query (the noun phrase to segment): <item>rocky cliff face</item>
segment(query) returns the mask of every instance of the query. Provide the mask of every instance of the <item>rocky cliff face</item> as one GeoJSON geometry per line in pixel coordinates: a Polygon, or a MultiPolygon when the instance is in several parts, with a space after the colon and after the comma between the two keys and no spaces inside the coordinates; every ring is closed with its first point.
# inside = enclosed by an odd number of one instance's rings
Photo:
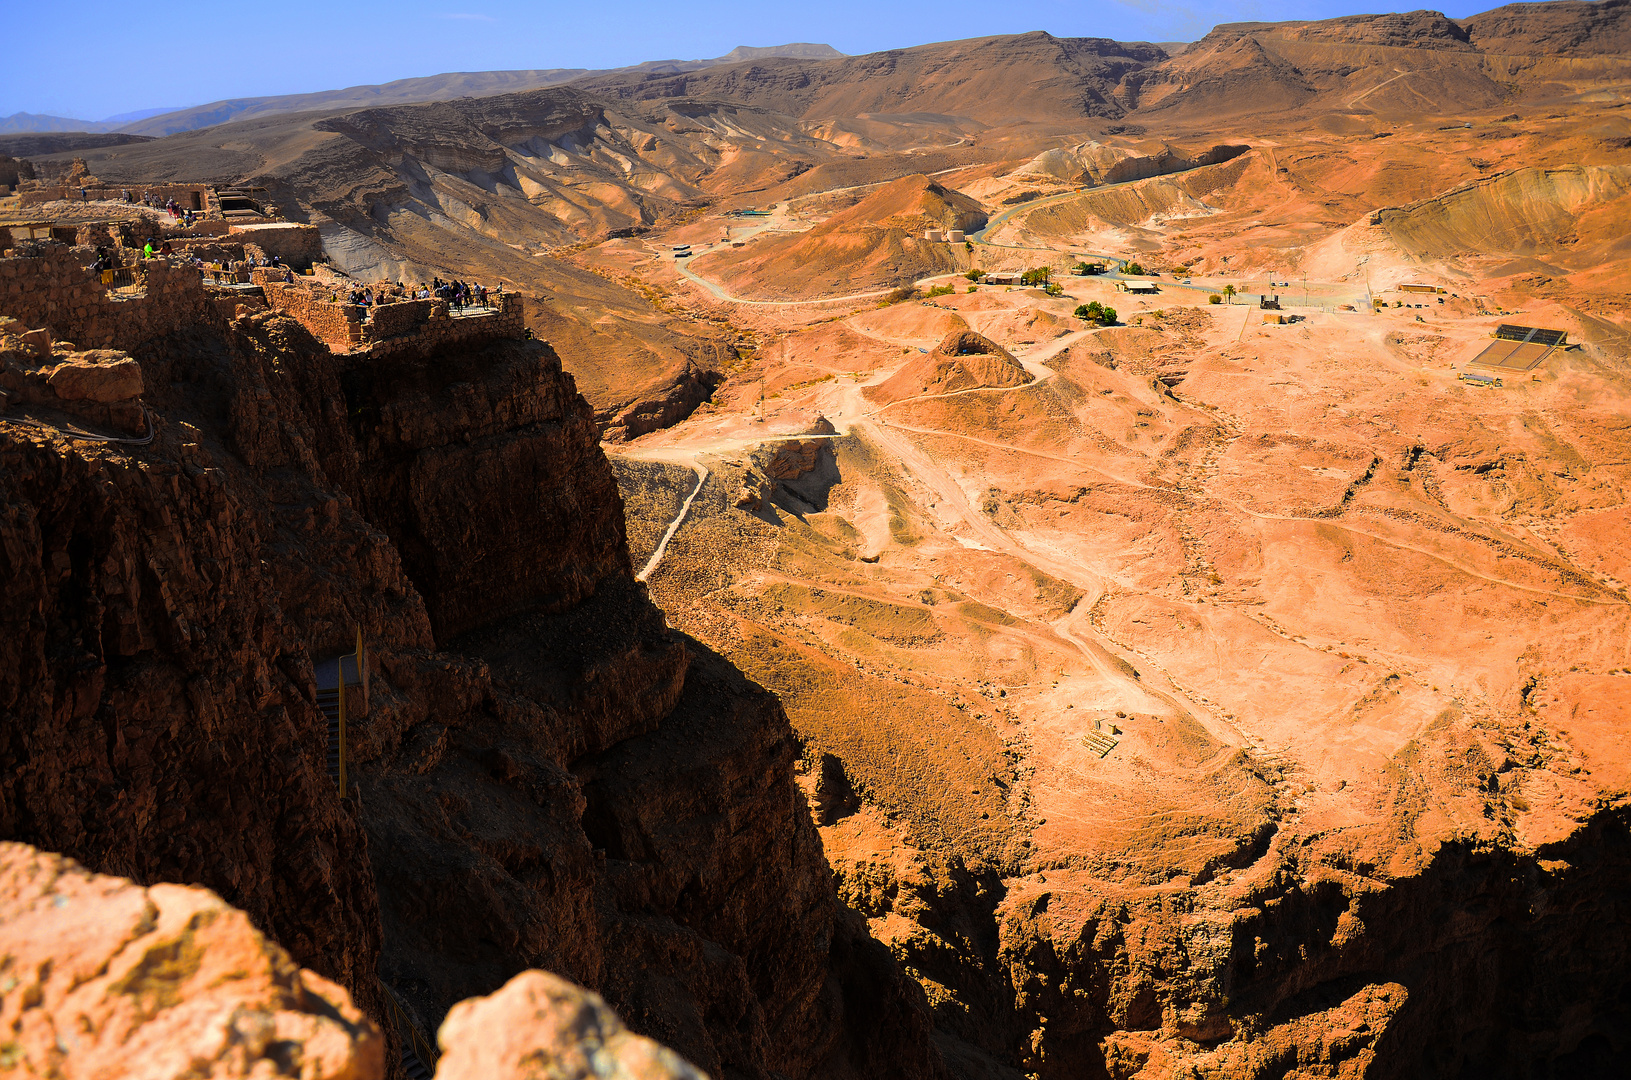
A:
{"type": "Polygon", "coordinates": [[[547,345],[513,342],[470,354],[345,366],[291,320],[264,315],[161,340],[136,351],[160,433],[147,447],[71,440],[42,429],[0,425],[0,558],[4,559],[0,824],[7,834],[142,881],[189,881],[212,886],[306,965],[348,987],[368,1013],[382,1017],[378,970],[427,1032],[459,998],[492,991],[527,966],[550,966],[603,993],[637,1030],[663,1038],[715,1075],[939,1075],[918,993],[858,922],[841,915],[819,841],[791,777],[797,750],[777,701],[705,649],[671,633],[631,576],[619,501],[588,410],[547,345]],[[346,652],[359,627],[369,643],[370,685],[365,714],[350,718],[350,789],[343,799],[325,770],[326,724],[314,705],[314,662],[346,652]]]}
{"type": "Polygon", "coordinates": [[[1251,863],[1184,886],[1140,887],[1061,867],[1003,880],[972,875],[955,860],[902,842],[880,847],[865,809],[822,822],[843,896],[929,991],[949,1060],[961,1075],[1012,1075],[991,1068],[992,1058],[1042,1078],[1269,1077],[1616,1076],[1631,1036],[1624,881],[1631,868],[1631,832],[1624,809],[1603,809],[1568,834],[1523,853],[1497,834],[1444,842],[1417,861],[1356,856],[1365,842],[1352,837],[1275,835],[1251,863]]]}

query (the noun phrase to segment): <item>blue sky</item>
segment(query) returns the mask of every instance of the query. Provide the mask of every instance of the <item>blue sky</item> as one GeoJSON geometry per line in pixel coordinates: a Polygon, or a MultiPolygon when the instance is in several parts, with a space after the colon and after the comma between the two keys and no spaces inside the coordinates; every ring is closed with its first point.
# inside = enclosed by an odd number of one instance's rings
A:
{"type": "MultiPolygon", "coordinates": [[[[11,50],[0,74],[0,117],[21,110],[91,120],[156,107],[184,107],[226,98],[307,92],[452,71],[569,67],[604,68],[666,58],[691,59],[721,55],[738,45],[771,45],[794,41],[821,42],[851,54],[975,36],[1042,30],[1061,36],[1095,36],[1131,40],[1195,40],[1218,22],[1301,19],[1413,7],[1340,0],[1221,0],[1215,3],[1161,0],[1030,0],[940,0],[900,3],[854,0],[793,3],[735,0],[681,4],[661,0],[549,3],[395,0],[388,4],[344,0],[152,5],[79,0],[62,9],[50,4],[20,4],[5,16],[8,41],[29,44],[11,50]]],[[[1494,1],[1445,9],[1459,18],[1496,5],[1494,1]]]]}

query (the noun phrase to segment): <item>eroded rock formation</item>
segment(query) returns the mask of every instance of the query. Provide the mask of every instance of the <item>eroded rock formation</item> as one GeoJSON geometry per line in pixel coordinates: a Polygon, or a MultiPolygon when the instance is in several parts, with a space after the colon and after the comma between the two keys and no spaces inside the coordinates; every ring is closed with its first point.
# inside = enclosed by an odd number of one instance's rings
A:
{"type": "Polygon", "coordinates": [[[4,560],[4,833],[145,882],[188,881],[215,888],[304,964],[348,987],[368,1014],[382,1018],[381,972],[425,1033],[461,998],[493,991],[525,967],[548,966],[603,992],[636,1030],[661,1037],[714,1075],[853,1075],[885,1065],[904,1077],[940,1074],[919,994],[857,920],[843,918],[812,822],[791,777],[798,750],[776,700],[705,649],[672,633],[632,579],[619,500],[588,409],[547,344],[513,342],[425,358],[337,359],[293,320],[266,314],[149,343],[136,354],[160,433],[146,447],[66,439],[36,427],[0,431],[0,551],[4,560]],[[349,721],[349,789],[342,799],[326,769],[327,725],[314,703],[314,662],[349,651],[359,627],[368,644],[370,693],[349,721]]]}

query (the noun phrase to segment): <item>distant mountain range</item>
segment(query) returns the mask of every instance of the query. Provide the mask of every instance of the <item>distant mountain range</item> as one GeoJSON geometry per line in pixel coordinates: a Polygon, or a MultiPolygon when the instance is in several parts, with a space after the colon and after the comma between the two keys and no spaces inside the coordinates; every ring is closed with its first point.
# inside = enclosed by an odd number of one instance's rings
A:
{"type": "Polygon", "coordinates": [[[622,74],[674,75],[716,66],[770,58],[823,59],[841,58],[845,55],[826,44],[794,43],[765,47],[739,46],[721,57],[696,60],[660,60],[614,69],[549,69],[451,73],[303,94],[231,99],[190,107],[141,110],[92,121],[21,112],[0,119],[0,134],[46,132],[124,133],[156,137],[267,115],[458,99],[523,91],[557,85],[585,77],[622,74]]]}

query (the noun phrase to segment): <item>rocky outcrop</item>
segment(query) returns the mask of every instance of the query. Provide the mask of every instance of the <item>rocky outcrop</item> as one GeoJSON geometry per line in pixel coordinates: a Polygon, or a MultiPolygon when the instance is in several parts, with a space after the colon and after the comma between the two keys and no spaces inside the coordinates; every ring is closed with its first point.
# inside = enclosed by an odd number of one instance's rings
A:
{"type": "Polygon", "coordinates": [[[711,399],[713,393],[725,378],[720,372],[702,371],[689,367],[658,395],[640,400],[621,408],[608,422],[603,436],[609,442],[630,441],[650,432],[671,427],[690,416],[699,406],[711,399]]]}
{"type": "Polygon", "coordinates": [[[515,342],[425,359],[339,360],[292,319],[261,315],[149,342],[135,353],[158,433],[148,446],[94,443],[0,423],[0,553],[8,585],[0,597],[0,830],[142,882],[177,881],[212,886],[305,965],[347,987],[366,1014],[386,1019],[378,971],[424,1034],[461,998],[492,992],[525,967],[551,967],[602,993],[636,1031],[661,1038],[715,1076],[942,1076],[918,990],[838,904],[821,846],[791,775],[798,750],[778,702],[712,653],[670,632],[631,575],[619,502],[590,412],[546,344],[515,342]],[[349,651],[359,628],[369,644],[368,709],[348,721],[349,790],[339,793],[324,766],[328,727],[314,704],[314,662],[349,651]]]}
{"type": "Polygon", "coordinates": [[[453,1008],[439,1035],[444,1054],[436,1075],[444,1080],[529,1080],[546,1077],[562,1080],[707,1080],[703,1073],[663,1046],[628,1031],[602,999],[561,978],[537,971],[521,973],[490,997],[465,1001],[453,1008]]]}
{"type": "Polygon", "coordinates": [[[881,848],[865,829],[866,806],[853,818],[829,793],[843,791],[843,768],[823,760],[812,787],[844,899],[930,992],[943,1044],[961,1072],[993,1060],[1014,1063],[1026,1074],[1047,1078],[1096,1076],[1135,1080],[1182,1075],[1260,1079],[1290,1075],[1360,1077],[1616,1075],[1631,1040],[1630,984],[1623,959],[1630,943],[1619,883],[1631,869],[1631,831],[1624,809],[1603,810],[1568,837],[1525,853],[1485,840],[1443,843],[1417,866],[1398,864],[1396,874],[1355,856],[1355,838],[1277,838],[1253,865],[1186,888],[1147,889],[1060,867],[1005,880],[970,874],[956,859],[901,843],[881,848]]]}
{"type": "Polygon", "coordinates": [[[443,640],[476,626],[531,608],[562,611],[584,600],[607,575],[629,572],[621,505],[610,467],[598,447],[592,413],[548,346],[502,343],[482,350],[351,363],[341,376],[353,422],[360,468],[358,493],[366,516],[388,534],[425,602],[437,637],[443,640]]]}
{"type": "Polygon", "coordinates": [[[54,350],[48,329],[22,332],[15,320],[0,321],[0,409],[16,405],[36,405],[64,412],[92,423],[112,427],[126,434],[140,434],[146,426],[140,400],[144,387],[140,364],[123,352],[112,350],[75,351],[71,343],[60,343],[54,350]]]}
{"type": "Polygon", "coordinates": [[[0,1067],[8,1076],[73,1080],[112,1077],[177,1078],[203,1076],[224,1079],[295,1075],[310,1080],[376,1080],[384,1074],[384,1039],[341,987],[293,963],[286,952],[253,927],[248,917],[205,889],[172,885],[136,886],[131,881],[91,874],[69,860],[13,842],[0,844],[0,953],[6,960],[0,1007],[0,1067]]]}
{"type": "Polygon", "coordinates": [[[951,393],[985,387],[1013,387],[1028,384],[1036,379],[1011,353],[983,335],[967,329],[950,332],[932,351],[909,362],[887,380],[863,391],[869,400],[886,403],[917,396],[951,393]]]}

